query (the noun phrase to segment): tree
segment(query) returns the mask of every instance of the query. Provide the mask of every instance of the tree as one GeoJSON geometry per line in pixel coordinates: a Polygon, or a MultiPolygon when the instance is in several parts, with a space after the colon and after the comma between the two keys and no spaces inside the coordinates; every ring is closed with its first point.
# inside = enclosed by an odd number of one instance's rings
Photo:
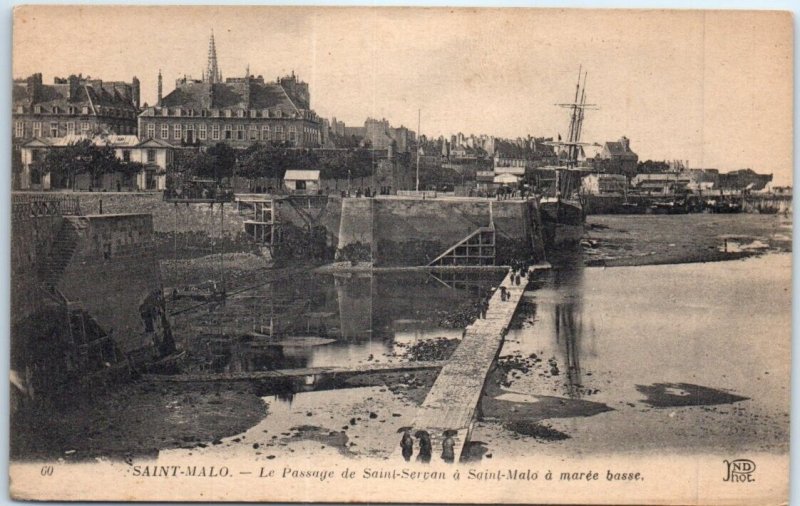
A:
{"type": "Polygon", "coordinates": [[[89,163],[94,157],[92,151],[94,148],[93,144],[87,138],[76,143],[60,148],[52,149],[48,151],[39,168],[44,173],[50,172],[54,186],[58,186],[68,188],[74,188],[75,178],[78,174],[88,173],[89,169],[89,163]]]}
{"type": "Polygon", "coordinates": [[[209,148],[205,153],[208,158],[208,165],[204,164],[199,167],[202,171],[198,175],[212,178],[216,180],[232,176],[236,165],[236,151],[231,147],[224,143],[219,143],[209,148]]]}

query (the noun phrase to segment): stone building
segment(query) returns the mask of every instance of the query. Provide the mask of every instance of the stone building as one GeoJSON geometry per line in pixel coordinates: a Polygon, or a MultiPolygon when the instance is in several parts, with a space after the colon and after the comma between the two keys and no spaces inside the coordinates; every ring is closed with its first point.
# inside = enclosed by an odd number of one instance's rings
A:
{"type": "Polygon", "coordinates": [[[209,61],[207,69],[200,80],[183,77],[176,81],[175,90],[162,97],[162,77],[159,72],[159,91],[157,104],[142,111],[138,118],[139,137],[163,140],[174,145],[191,146],[207,146],[223,142],[235,147],[243,148],[258,142],[310,148],[319,147],[322,142],[322,121],[311,108],[309,86],[293,73],[270,82],[264,80],[263,76],[251,76],[248,68],[243,77],[228,78],[223,81],[216,56],[215,42],[212,34],[209,45],[209,61]]]}
{"type": "Polygon", "coordinates": [[[42,74],[36,73],[25,79],[14,80],[12,95],[12,130],[14,145],[19,145],[34,138],[55,138],[78,134],[87,135],[101,133],[127,135],[136,134],[140,95],[140,82],[135,76],[130,82],[106,81],[74,74],[66,78],[55,78],[53,84],[42,84],[42,74]]]}
{"type": "Polygon", "coordinates": [[[88,174],[76,175],[76,189],[81,190],[93,189],[111,191],[119,189],[144,191],[149,190],[164,190],[166,186],[166,177],[167,167],[172,163],[175,149],[171,144],[157,139],[140,139],[134,135],[105,135],[92,137],[79,135],[72,135],[55,139],[47,138],[36,138],[20,146],[21,171],[12,184],[15,190],[51,190],[51,178],[49,173],[41,174],[35,168],[36,163],[44,159],[49,151],[55,149],[63,149],[73,144],[87,140],[97,147],[107,146],[113,148],[116,158],[125,163],[137,162],[142,164],[142,169],[135,174],[128,176],[118,172],[103,175],[101,179],[93,182],[88,174]]]}
{"type": "Polygon", "coordinates": [[[342,124],[340,128],[345,137],[354,137],[362,140],[362,144],[368,144],[371,149],[380,150],[386,150],[392,145],[394,152],[401,153],[405,153],[413,151],[413,146],[416,141],[416,133],[401,125],[400,127],[392,127],[387,119],[383,119],[379,120],[371,118],[367,118],[363,127],[347,127],[342,124]]]}
{"type": "Polygon", "coordinates": [[[612,142],[605,142],[596,160],[599,170],[609,173],[623,174],[630,178],[636,175],[637,171],[638,155],[630,149],[630,140],[624,136],[618,141],[612,142]]]}

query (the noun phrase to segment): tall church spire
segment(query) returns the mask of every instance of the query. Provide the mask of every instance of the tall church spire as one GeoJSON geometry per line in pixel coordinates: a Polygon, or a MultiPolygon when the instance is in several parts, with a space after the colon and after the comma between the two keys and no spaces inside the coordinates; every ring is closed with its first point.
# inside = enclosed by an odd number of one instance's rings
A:
{"type": "Polygon", "coordinates": [[[159,69],[157,84],[157,106],[161,106],[162,101],[163,83],[162,78],[161,69],[159,69]]]}
{"type": "Polygon", "coordinates": [[[209,42],[208,57],[208,64],[205,76],[206,81],[212,84],[221,82],[221,75],[218,64],[217,59],[214,35],[212,30],[209,42]]]}

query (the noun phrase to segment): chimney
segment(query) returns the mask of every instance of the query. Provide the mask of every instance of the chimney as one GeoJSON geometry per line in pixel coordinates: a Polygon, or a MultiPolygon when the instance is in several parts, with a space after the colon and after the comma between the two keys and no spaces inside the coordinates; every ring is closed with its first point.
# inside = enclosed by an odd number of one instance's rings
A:
{"type": "Polygon", "coordinates": [[[80,89],[81,79],[73,74],[68,77],[69,91],[69,100],[76,100],[77,98],[79,87],[80,89]]]}
{"type": "Polygon", "coordinates": [[[624,151],[626,151],[626,152],[630,150],[629,145],[629,139],[625,136],[623,136],[620,140],[620,142],[623,146],[624,151]]]}
{"type": "Polygon", "coordinates": [[[132,92],[132,102],[136,109],[140,109],[140,82],[135,75],[132,79],[131,94],[132,92]]]}
{"type": "Polygon", "coordinates": [[[36,73],[28,77],[26,85],[27,97],[30,104],[38,102],[41,93],[42,81],[42,73],[36,73]]]}

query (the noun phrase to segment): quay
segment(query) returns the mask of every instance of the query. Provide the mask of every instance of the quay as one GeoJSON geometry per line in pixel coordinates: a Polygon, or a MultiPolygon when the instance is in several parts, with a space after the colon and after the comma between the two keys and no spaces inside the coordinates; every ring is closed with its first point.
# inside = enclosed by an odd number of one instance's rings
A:
{"type": "Polygon", "coordinates": [[[280,379],[294,379],[315,376],[347,376],[372,373],[389,373],[442,368],[447,361],[409,361],[405,362],[360,364],[348,367],[318,367],[246,372],[178,374],[173,375],[159,374],[143,374],[143,379],[156,382],[179,383],[234,382],[241,382],[280,379]]]}
{"type": "MultiPolygon", "coordinates": [[[[470,439],[474,420],[487,377],[504,342],[504,338],[531,276],[535,271],[550,268],[550,264],[542,263],[531,267],[519,286],[515,284],[511,273],[507,274],[500,286],[507,288],[508,300],[501,300],[501,289],[497,289],[490,299],[485,319],[480,318],[466,328],[463,339],[442,369],[423,403],[419,407],[412,425],[412,434],[419,429],[429,432],[433,444],[432,461],[440,460],[442,433],[447,430],[454,431],[455,446],[454,451],[456,462],[460,459],[463,451],[470,439]]],[[[399,444],[394,454],[395,460],[401,458],[399,444]]]]}

